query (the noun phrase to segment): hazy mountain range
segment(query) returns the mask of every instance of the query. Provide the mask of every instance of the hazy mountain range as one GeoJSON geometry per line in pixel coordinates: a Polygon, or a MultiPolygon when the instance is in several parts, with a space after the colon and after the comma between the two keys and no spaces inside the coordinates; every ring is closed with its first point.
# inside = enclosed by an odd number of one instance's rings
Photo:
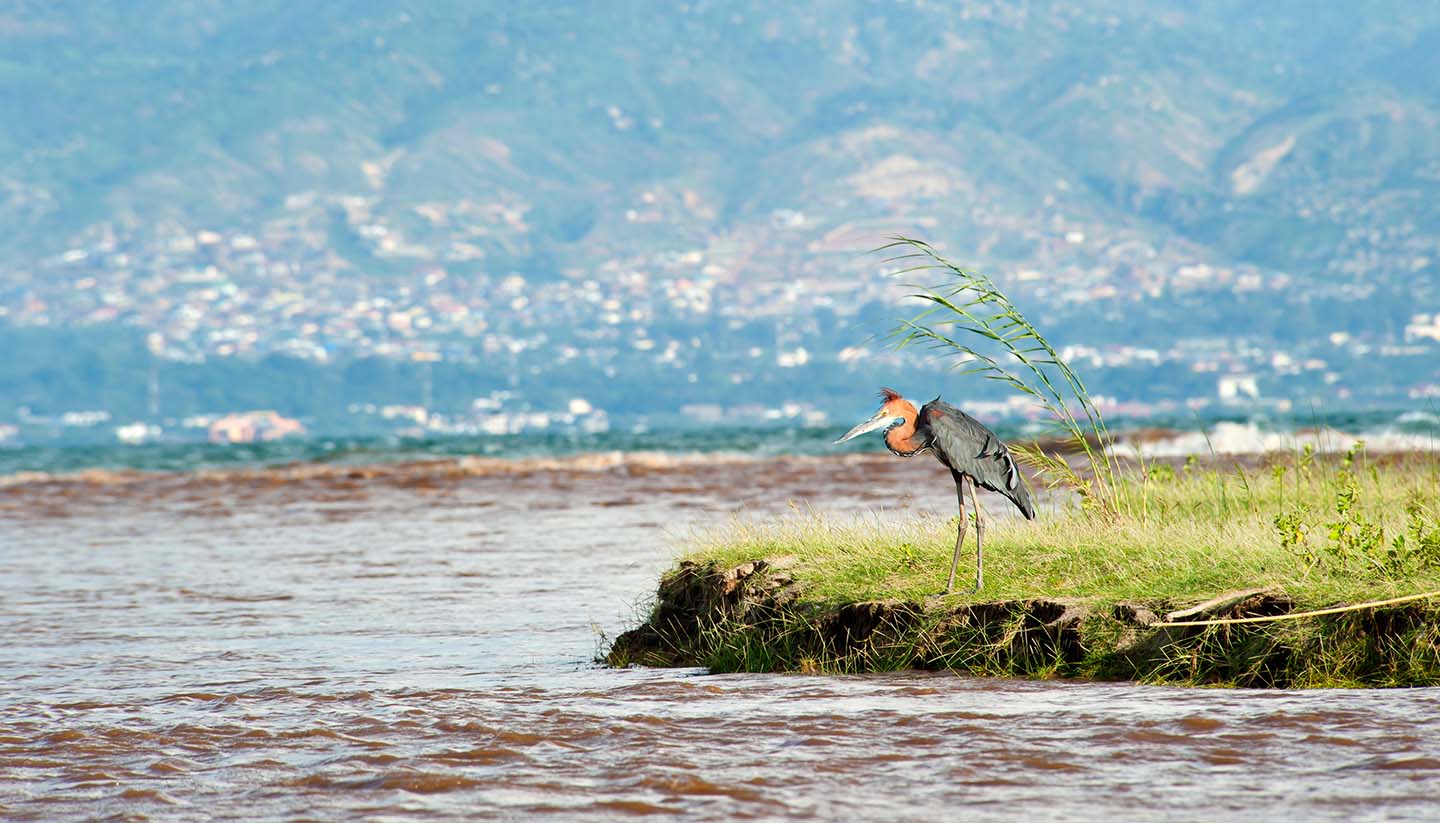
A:
{"type": "Polygon", "coordinates": [[[920,208],[940,216],[937,240],[963,240],[971,207],[1030,212],[1064,179],[1067,208],[1164,239],[1179,236],[1238,259],[1320,273],[1356,228],[1403,228],[1434,237],[1440,204],[1440,8],[1432,3],[1162,3],[699,3],[668,5],[626,2],[544,4],[195,2],[76,3],[64,1],[15,5],[0,15],[4,123],[0,136],[0,213],[10,265],[63,246],[96,220],[137,226],[167,218],[243,226],[300,190],[382,191],[382,210],[400,212],[417,202],[501,190],[532,205],[536,252],[567,258],[594,254],[597,244],[692,243],[691,233],[769,217],[776,208],[882,214],[920,208]],[[715,208],[689,225],[636,228],[621,218],[640,190],[660,181],[692,188],[715,208]],[[917,165],[875,165],[898,154],[917,165]]]}
{"type": "MultiPolygon", "coordinates": [[[[1177,312],[1174,283],[1150,287],[1145,260],[1201,265],[1189,277],[1232,266],[1331,302],[1320,314],[1355,312],[1346,329],[1374,315],[1377,334],[1397,341],[1411,311],[1440,310],[1440,9],[1435,3],[901,2],[481,3],[149,1],[111,5],[58,1],[10,4],[0,23],[0,296],[17,302],[65,274],[45,261],[117,237],[142,258],[153,237],[196,231],[264,233],[267,220],[310,207],[329,221],[323,253],[356,271],[409,272],[423,259],[448,261],[452,276],[605,277],[605,261],[692,250],[746,249],[727,275],[737,282],[785,279],[837,249],[851,254],[889,232],[918,233],[964,259],[1020,283],[1100,269],[1135,272],[1115,281],[1135,307],[1105,310],[1114,318],[1160,311],[1155,327],[1203,336],[1232,333],[1225,300],[1177,312]],[[386,253],[334,204],[346,196],[364,201],[366,219],[405,239],[386,253]]],[[[1262,323],[1280,341],[1326,330],[1286,327],[1283,311],[1262,323]]]]}

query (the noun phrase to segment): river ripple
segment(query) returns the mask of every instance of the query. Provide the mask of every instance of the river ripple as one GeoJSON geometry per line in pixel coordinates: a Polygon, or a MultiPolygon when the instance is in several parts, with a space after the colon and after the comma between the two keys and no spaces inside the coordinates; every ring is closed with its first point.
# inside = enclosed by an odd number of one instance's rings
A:
{"type": "Polygon", "coordinates": [[[0,817],[11,820],[514,819],[611,820],[647,816],[705,819],[925,820],[1104,819],[1188,820],[1233,815],[1319,820],[1433,820],[1440,816],[1440,694],[1436,690],[1252,692],[989,680],[923,673],[859,677],[707,675],[697,671],[610,671],[590,663],[605,634],[624,629],[670,557],[676,531],[735,512],[779,512],[796,499],[838,509],[897,505],[944,510],[952,494],[933,466],[856,456],[844,459],[545,466],[521,472],[452,471],[439,464],[318,472],[299,470],[12,485],[0,497],[0,817]]]}

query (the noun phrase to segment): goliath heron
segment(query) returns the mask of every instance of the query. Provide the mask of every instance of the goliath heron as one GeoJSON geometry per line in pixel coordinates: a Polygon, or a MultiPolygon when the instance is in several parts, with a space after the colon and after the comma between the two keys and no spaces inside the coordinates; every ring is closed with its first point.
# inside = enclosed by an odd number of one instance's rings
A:
{"type": "Polygon", "coordinates": [[[1000,493],[1013,502],[1027,519],[1034,519],[1036,515],[1028,490],[1005,444],[987,427],[961,410],[936,398],[919,409],[895,391],[884,387],[880,392],[884,402],[874,416],[853,428],[835,442],[841,443],[868,432],[883,428],[886,447],[897,456],[908,457],[929,451],[950,470],[956,486],[959,509],[958,533],[946,590],[951,593],[966,531],[965,504],[966,483],[970,483],[970,494],[976,510],[976,592],[983,586],[983,527],[975,485],[1000,493]]]}

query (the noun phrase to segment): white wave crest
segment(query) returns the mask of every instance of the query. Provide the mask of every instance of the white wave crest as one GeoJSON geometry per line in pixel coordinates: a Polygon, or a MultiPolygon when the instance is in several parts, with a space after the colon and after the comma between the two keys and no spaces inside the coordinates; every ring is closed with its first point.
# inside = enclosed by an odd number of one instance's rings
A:
{"type": "Polygon", "coordinates": [[[1218,423],[1208,432],[1188,432],[1146,441],[1124,440],[1112,450],[1117,456],[1132,457],[1143,454],[1146,458],[1181,457],[1206,454],[1249,455],[1302,450],[1308,446],[1318,452],[1327,453],[1343,452],[1362,440],[1369,452],[1423,452],[1440,451],[1440,436],[1433,434],[1416,434],[1387,430],[1353,433],[1327,427],[1289,431],[1264,430],[1254,423],[1227,423],[1218,423]]]}

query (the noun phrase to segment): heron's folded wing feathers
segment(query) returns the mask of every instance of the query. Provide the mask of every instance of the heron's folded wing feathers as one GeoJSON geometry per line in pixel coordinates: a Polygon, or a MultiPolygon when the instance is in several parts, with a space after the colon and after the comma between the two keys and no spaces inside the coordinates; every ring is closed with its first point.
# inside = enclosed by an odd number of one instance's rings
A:
{"type": "Polygon", "coordinates": [[[993,431],[960,409],[937,399],[921,408],[919,425],[929,430],[932,449],[953,469],[970,476],[981,486],[1004,495],[1011,500],[1027,518],[1034,518],[1034,507],[1023,478],[1007,447],[993,431]]]}

